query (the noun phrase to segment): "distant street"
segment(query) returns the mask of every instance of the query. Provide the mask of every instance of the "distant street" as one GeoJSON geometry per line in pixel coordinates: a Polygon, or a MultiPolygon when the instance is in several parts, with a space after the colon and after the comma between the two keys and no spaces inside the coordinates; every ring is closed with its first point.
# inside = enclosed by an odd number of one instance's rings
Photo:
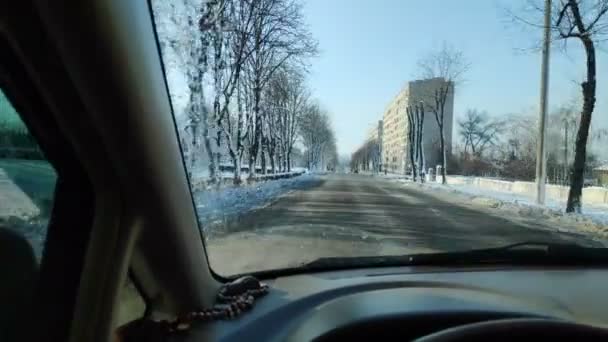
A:
{"type": "Polygon", "coordinates": [[[272,204],[244,215],[236,222],[228,223],[230,232],[252,232],[293,237],[320,238],[329,240],[377,242],[382,245],[436,251],[481,248],[525,241],[575,242],[591,246],[601,246],[601,244],[577,234],[556,232],[548,222],[516,223],[505,218],[491,215],[486,211],[478,210],[465,203],[460,204],[448,199],[437,198],[441,196],[415,187],[405,187],[397,183],[378,177],[351,174],[347,175],[324,175],[318,186],[288,193],[272,204]]]}

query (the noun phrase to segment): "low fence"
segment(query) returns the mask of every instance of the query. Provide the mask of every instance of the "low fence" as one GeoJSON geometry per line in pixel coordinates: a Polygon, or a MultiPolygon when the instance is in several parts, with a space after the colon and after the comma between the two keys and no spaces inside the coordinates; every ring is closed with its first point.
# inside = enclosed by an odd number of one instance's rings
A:
{"type": "Polygon", "coordinates": [[[29,218],[34,217],[40,214],[40,210],[28,195],[11,180],[3,169],[0,167],[0,218],[16,217],[25,218],[29,218]]]}
{"type": "MultiPolygon", "coordinates": [[[[244,184],[250,183],[262,182],[266,181],[291,178],[302,175],[307,172],[303,170],[299,170],[299,171],[281,172],[262,174],[257,174],[251,179],[247,173],[241,173],[241,179],[244,184]]],[[[200,178],[196,179],[191,179],[192,186],[195,191],[201,190],[205,188],[208,183],[208,178],[200,178]]],[[[233,184],[234,178],[234,174],[228,172],[224,172],[220,174],[220,185],[228,185],[233,184]]]]}
{"type": "MultiPolygon", "coordinates": [[[[220,164],[218,167],[219,171],[222,172],[233,173],[235,169],[233,165],[231,164],[220,164]]],[[[241,166],[241,173],[248,173],[249,171],[249,166],[245,164],[241,166]]],[[[262,167],[260,166],[256,166],[256,173],[262,173],[262,167]]],[[[272,168],[270,166],[266,166],[267,172],[271,172],[272,168]]]]}
{"type": "MultiPolygon", "coordinates": [[[[260,181],[273,180],[290,178],[302,175],[306,172],[304,171],[292,171],[290,172],[280,172],[276,173],[260,174],[256,174],[254,178],[254,181],[260,181]]],[[[228,179],[233,179],[234,177],[229,175],[228,179]]]]}
{"type": "MultiPolygon", "coordinates": [[[[513,182],[486,178],[478,177],[448,176],[446,181],[451,185],[470,185],[479,188],[508,193],[522,194],[532,197],[535,195],[535,183],[531,182],[515,181],[513,182]]],[[[582,199],[583,204],[608,204],[608,188],[598,187],[584,187],[582,199]]],[[[566,201],[569,193],[569,187],[556,185],[546,184],[546,194],[548,198],[564,201],[566,201]]]]}
{"type": "Polygon", "coordinates": [[[10,159],[33,160],[46,160],[41,150],[37,148],[28,148],[10,147],[6,147],[0,146],[0,159],[10,159]]]}

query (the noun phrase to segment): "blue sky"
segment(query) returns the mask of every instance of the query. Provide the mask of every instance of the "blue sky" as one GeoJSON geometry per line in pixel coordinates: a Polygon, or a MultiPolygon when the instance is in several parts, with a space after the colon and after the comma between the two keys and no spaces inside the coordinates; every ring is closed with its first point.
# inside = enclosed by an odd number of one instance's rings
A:
{"type": "MultiPolygon", "coordinates": [[[[331,114],[340,154],[350,154],[362,143],[369,125],[380,118],[385,107],[407,81],[418,76],[416,65],[419,58],[440,47],[444,41],[461,50],[471,64],[471,69],[465,76],[465,82],[456,87],[455,114],[457,118],[469,108],[485,110],[494,115],[528,112],[537,115],[540,75],[540,53],[520,50],[530,47],[542,33],[509,22],[504,10],[505,6],[517,5],[520,1],[475,0],[457,1],[435,0],[305,0],[305,15],[310,29],[320,45],[320,55],[312,61],[309,79],[313,93],[331,114]]],[[[578,42],[572,41],[567,53],[552,50],[549,107],[554,108],[575,98],[579,92],[579,84],[584,73],[583,52],[578,42]]],[[[605,49],[598,54],[598,105],[594,114],[593,124],[599,127],[608,127],[608,79],[606,69],[608,57],[605,49]]]]}

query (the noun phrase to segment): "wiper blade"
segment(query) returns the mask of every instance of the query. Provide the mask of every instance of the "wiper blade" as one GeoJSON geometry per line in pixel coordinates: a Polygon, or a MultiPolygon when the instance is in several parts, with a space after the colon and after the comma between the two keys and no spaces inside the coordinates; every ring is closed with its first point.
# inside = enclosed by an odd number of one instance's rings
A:
{"type": "Polygon", "coordinates": [[[449,252],[386,256],[342,257],[335,257],[321,258],[304,265],[305,270],[346,269],[366,267],[409,266],[427,265],[436,266],[505,264],[518,265],[608,265],[608,248],[600,248],[586,247],[575,244],[527,241],[493,248],[449,252]]]}
{"type": "Polygon", "coordinates": [[[419,254],[410,256],[411,262],[418,264],[429,263],[466,264],[475,263],[479,264],[498,263],[529,264],[569,264],[608,263],[608,249],[587,247],[575,244],[563,243],[552,243],[531,241],[527,241],[494,248],[480,249],[457,252],[452,252],[432,254],[419,254]]]}

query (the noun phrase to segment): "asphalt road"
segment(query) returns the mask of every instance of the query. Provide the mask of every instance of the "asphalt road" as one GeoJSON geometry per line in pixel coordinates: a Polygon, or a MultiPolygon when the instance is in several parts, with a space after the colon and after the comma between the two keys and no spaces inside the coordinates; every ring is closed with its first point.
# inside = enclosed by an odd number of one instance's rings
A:
{"type": "Polygon", "coordinates": [[[264,208],[253,211],[228,224],[231,232],[254,231],[260,234],[277,234],[296,237],[319,237],[326,239],[378,242],[387,245],[424,248],[429,250],[446,251],[489,247],[524,241],[573,242],[590,246],[602,246],[600,242],[593,241],[583,235],[557,232],[549,222],[536,221],[525,224],[515,222],[506,218],[492,215],[487,210],[477,209],[466,203],[455,202],[453,198],[442,198],[435,193],[413,187],[405,187],[380,177],[352,175],[324,175],[317,186],[288,193],[264,208]]]}

